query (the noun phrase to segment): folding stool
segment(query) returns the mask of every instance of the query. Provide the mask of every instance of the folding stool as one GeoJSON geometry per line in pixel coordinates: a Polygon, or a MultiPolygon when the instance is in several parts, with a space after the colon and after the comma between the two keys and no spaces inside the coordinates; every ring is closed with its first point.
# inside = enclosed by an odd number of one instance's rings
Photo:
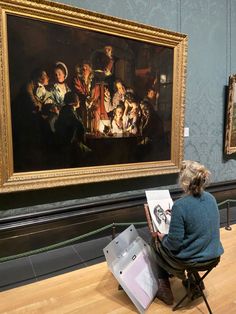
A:
{"type": "Polygon", "coordinates": [[[177,310],[183,302],[187,297],[191,300],[195,300],[195,296],[200,297],[202,296],[204,300],[210,314],[212,314],[212,312],[209,304],[203,291],[204,289],[204,283],[203,281],[206,277],[213,269],[213,268],[217,266],[220,260],[220,256],[216,258],[205,262],[195,264],[190,266],[191,267],[186,267],[187,277],[186,284],[187,282],[187,288],[186,286],[187,291],[183,298],[173,307],[173,311],[177,310]],[[199,272],[204,272],[204,273],[201,277],[199,273],[199,272]]]}

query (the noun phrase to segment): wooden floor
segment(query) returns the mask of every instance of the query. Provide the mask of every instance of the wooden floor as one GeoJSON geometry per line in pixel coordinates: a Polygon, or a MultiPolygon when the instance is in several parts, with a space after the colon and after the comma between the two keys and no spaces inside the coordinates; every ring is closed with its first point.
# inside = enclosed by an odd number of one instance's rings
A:
{"type": "MultiPolygon", "coordinates": [[[[93,266],[27,285],[0,293],[0,313],[53,313],[58,314],[63,313],[87,314],[94,313],[98,314],[109,313],[117,314],[138,313],[130,300],[123,291],[117,289],[118,285],[113,276],[107,268],[106,263],[102,263],[93,266]]],[[[221,238],[225,251],[220,263],[205,280],[206,290],[206,294],[214,314],[236,314],[236,224],[231,232],[221,228],[221,238]]],[[[208,312],[204,302],[200,298],[189,306],[181,309],[176,312],[186,314],[195,313],[203,314],[208,312]]],[[[147,311],[148,314],[155,313],[164,314],[173,313],[171,307],[164,304],[156,298],[147,311]]],[[[181,282],[177,279],[172,279],[172,286],[175,299],[179,299],[184,292],[181,282]]]]}

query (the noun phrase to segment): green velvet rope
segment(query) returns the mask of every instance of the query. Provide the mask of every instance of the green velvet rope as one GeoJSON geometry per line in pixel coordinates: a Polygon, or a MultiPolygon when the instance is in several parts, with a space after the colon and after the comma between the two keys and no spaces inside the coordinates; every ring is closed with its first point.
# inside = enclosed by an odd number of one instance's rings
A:
{"type": "MultiPolygon", "coordinates": [[[[147,222],[131,222],[129,223],[113,223],[85,234],[76,237],[71,239],[67,240],[45,247],[39,249],[33,250],[18,254],[5,257],[0,257],[0,263],[5,262],[23,257],[25,257],[48,251],[68,245],[73,243],[90,236],[94,235],[103,231],[110,228],[118,226],[128,226],[132,224],[135,225],[147,225],[147,222]]],[[[229,199],[217,204],[219,205],[217,206],[225,205],[223,204],[230,203],[236,203],[236,200],[229,199]]]]}
{"type": "Polygon", "coordinates": [[[130,223],[113,223],[100,228],[85,234],[76,237],[71,239],[67,240],[45,247],[34,250],[33,250],[18,254],[0,258],[0,263],[9,261],[11,260],[29,256],[48,251],[65,246],[71,244],[80,240],[98,233],[110,228],[118,226],[128,226],[132,224],[137,225],[144,225],[148,223],[146,222],[132,222],[130,223]]]}
{"type": "Polygon", "coordinates": [[[236,200],[230,199],[223,201],[220,203],[218,203],[218,206],[225,205],[223,204],[230,203],[236,203],[236,200]]]}

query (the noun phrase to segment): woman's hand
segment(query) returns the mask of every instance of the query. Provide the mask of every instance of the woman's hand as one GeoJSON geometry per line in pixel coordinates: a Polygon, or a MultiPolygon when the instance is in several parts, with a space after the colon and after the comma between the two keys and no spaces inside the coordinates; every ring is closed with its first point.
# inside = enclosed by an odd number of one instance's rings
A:
{"type": "Polygon", "coordinates": [[[165,235],[164,233],[157,232],[159,240],[162,241],[162,240],[165,235]]]}

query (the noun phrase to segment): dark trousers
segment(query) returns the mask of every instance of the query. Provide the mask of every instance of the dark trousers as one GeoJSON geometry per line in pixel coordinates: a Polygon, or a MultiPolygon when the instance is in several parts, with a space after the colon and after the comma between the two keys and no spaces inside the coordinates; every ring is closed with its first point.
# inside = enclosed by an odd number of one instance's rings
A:
{"type": "Polygon", "coordinates": [[[159,239],[155,238],[152,243],[152,247],[153,247],[156,253],[157,262],[158,266],[158,276],[163,279],[168,278],[170,274],[175,276],[183,280],[186,279],[185,273],[185,269],[189,266],[196,264],[195,262],[184,261],[176,258],[170,251],[163,246],[159,240],[159,239]]]}

